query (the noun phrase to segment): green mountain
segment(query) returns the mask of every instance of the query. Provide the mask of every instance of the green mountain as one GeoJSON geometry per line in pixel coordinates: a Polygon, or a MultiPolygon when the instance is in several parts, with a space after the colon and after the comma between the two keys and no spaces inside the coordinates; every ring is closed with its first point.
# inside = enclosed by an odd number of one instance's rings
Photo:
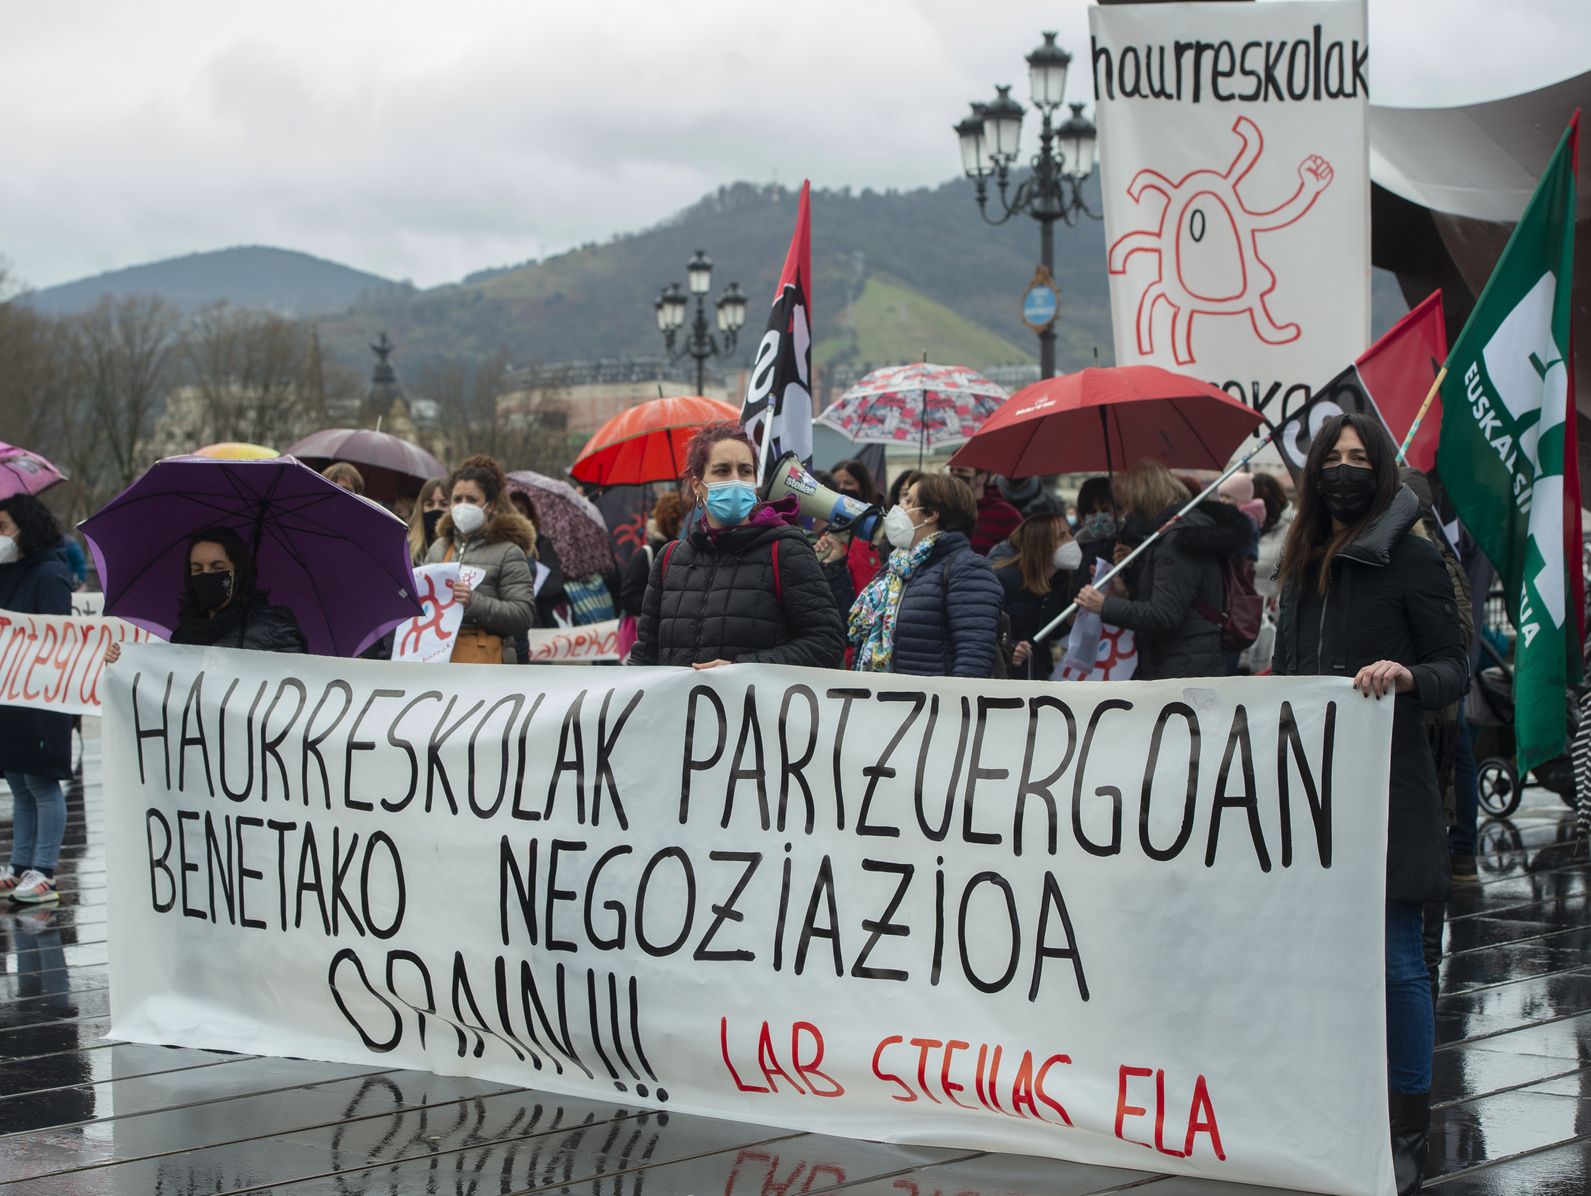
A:
{"type": "Polygon", "coordinates": [[[410,288],[387,279],[300,252],[261,246],[248,246],[191,254],[114,271],[27,293],[21,301],[50,314],[70,314],[88,310],[104,296],[158,294],[188,312],[223,299],[235,306],[265,308],[288,316],[304,316],[347,308],[368,293],[387,290],[401,294],[410,288]]]}
{"type": "MultiPolygon", "coordinates": [[[[399,346],[399,366],[408,370],[437,357],[488,353],[502,346],[516,363],[659,355],[662,346],[652,304],[664,284],[684,281],[684,263],[700,247],[714,260],[714,295],[733,279],[750,295],[747,322],[732,364],[744,365],[759,338],[793,226],[797,199],[789,188],[738,183],[714,193],[654,228],[423,292],[373,296],[320,325],[323,344],[342,355],[359,353],[372,328],[386,328],[399,346]]],[[[1038,228],[1025,216],[997,229],[981,222],[968,183],[958,182],[909,192],[814,191],[812,201],[814,339],[822,362],[861,365],[928,357],[982,367],[1035,361],[1037,342],[1019,321],[1020,298],[1035,270],[1038,228]]],[[[1086,219],[1075,228],[1057,230],[1057,274],[1062,289],[1061,364],[1074,367],[1091,359],[1094,344],[1108,357],[1109,336],[1102,225],[1086,219]]]]}

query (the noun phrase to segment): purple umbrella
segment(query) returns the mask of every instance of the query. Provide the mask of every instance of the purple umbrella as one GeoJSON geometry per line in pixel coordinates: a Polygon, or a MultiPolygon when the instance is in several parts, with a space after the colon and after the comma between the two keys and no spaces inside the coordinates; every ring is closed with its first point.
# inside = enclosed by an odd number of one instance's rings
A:
{"type": "Polygon", "coordinates": [[[448,471],[436,457],[421,447],[394,435],[377,431],[347,428],[333,428],[314,433],[287,448],[284,455],[297,457],[313,468],[321,469],[335,461],[347,461],[359,467],[365,479],[369,496],[390,501],[401,493],[417,493],[421,484],[429,478],[445,475],[448,471]]]}
{"type": "Polygon", "coordinates": [[[569,578],[580,578],[605,572],[616,566],[611,539],[601,511],[569,484],[528,469],[507,474],[510,490],[525,492],[535,508],[539,531],[548,536],[557,554],[564,575],[569,578]]]}
{"type": "Polygon", "coordinates": [[[348,493],[291,457],[259,460],[225,460],[177,456],[159,462],[80,526],[90,545],[103,586],[105,614],[121,617],[168,639],[176,623],[178,598],[187,573],[187,541],[193,533],[213,526],[229,527],[254,549],[260,585],[272,602],[292,609],[313,653],[354,657],[403,619],[422,613],[409,556],[406,524],[373,502],[348,493]]]}
{"type": "Polygon", "coordinates": [[[0,499],[9,498],[19,494],[37,494],[55,483],[65,479],[65,475],[43,456],[0,441],[0,499]]]}

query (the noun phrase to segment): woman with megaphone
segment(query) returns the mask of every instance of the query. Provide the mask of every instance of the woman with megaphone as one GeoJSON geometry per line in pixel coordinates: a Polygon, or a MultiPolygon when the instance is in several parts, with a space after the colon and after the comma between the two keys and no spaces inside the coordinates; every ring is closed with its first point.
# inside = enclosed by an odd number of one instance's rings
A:
{"type": "Polygon", "coordinates": [[[666,545],[653,562],[629,664],[711,668],[737,663],[770,663],[832,668],[840,666],[845,639],[837,609],[817,557],[798,524],[799,500],[792,496],[762,503],[756,491],[756,450],[739,423],[723,422],[705,425],[687,445],[686,493],[700,512],[683,538],[666,545]]]}

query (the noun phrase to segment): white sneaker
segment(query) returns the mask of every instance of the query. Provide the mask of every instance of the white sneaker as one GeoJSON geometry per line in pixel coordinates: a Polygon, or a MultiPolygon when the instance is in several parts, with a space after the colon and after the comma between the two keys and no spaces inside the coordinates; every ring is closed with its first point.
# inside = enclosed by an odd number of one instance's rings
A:
{"type": "Polygon", "coordinates": [[[20,879],[10,864],[0,866],[0,894],[8,894],[17,887],[20,879]]]}
{"type": "Polygon", "coordinates": [[[11,900],[18,903],[35,904],[58,901],[59,897],[55,881],[34,869],[30,869],[24,873],[11,893],[11,900]]]}

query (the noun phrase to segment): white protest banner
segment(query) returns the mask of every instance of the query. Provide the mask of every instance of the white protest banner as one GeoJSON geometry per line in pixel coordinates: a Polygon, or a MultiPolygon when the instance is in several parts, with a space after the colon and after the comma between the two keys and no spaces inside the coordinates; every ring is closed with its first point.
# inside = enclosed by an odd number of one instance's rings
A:
{"type": "Polygon", "coordinates": [[[830,1134],[1007,1151],[1356,1196],[1393,1190],[1386,1121],[1383,929],[1386,818],[1392,703],[1363,700],[1342,677],[1064,685],[912,678],[742,664],[713,670],[454,667],[420,672],[392,664],[154,645],[129,648],[108,675],[105,757],[112,1038],[445,1072],[830,1134]]]}
{"type": "Polygon", "coordinates": [[[79,617],[98,616],[103,613],[104,596],[102,591],[85,591],[74,591],[71,596],[71,615],[79,617]]]}
{"type": "Polygon", "coordinates": [[[1137,4],[1089,7],[1093,75],[1116,360],[1122,364],[1153,364],[1211,381],[1278,423],[1306,403],[1313,387],[1333,377],[1369,344],[1370,219],[1369,215],[1367,18],[1364,0],[1318,2],[1137,4]]]}
{"type": "Polygon", "coordinates": [[[101,713],[99,687],[106,649],[113,643],[142,642],[156,639],[150,632],[117,618],[37,615],[0,609],[0,704],[82,715],[97,715],[101,713]]]}
{"type": "MultiPolygon", "coordinates": [[[[1104,625],[1100,615],[1080,609],[1074,618],[1064,654],[1054,667],[1050,679],[1056,681],[1107,681],[1132,679],[1137,667],[1137,652],[1134,632],[1130,629],[1104,625]]],[[[1103,576],[1112,566],[1100,557],[1094,564],[1093,583],[1098,588],[1103,576]]]]}
{"type": "Polygon", "coordinates": [[[430,663],[447,662],[454,647],[454,640],[463,617],[464,609],[454,598],[453,588],[460,579],[473,586],[484,576],[484,569],[450,562],[415,568],[416,594],[422,604],[422,613],[407,620],[394,629],[391,660],[403,663],[430,663]]]}
{"type": "Polygon", "coordinates": [[[532,628],[528,634],[530,663],[588,663],[598,661],[617,661],[620,657],[618,642],[619,619],[612,619],[590,624],[549,628],[532,628]]]}

